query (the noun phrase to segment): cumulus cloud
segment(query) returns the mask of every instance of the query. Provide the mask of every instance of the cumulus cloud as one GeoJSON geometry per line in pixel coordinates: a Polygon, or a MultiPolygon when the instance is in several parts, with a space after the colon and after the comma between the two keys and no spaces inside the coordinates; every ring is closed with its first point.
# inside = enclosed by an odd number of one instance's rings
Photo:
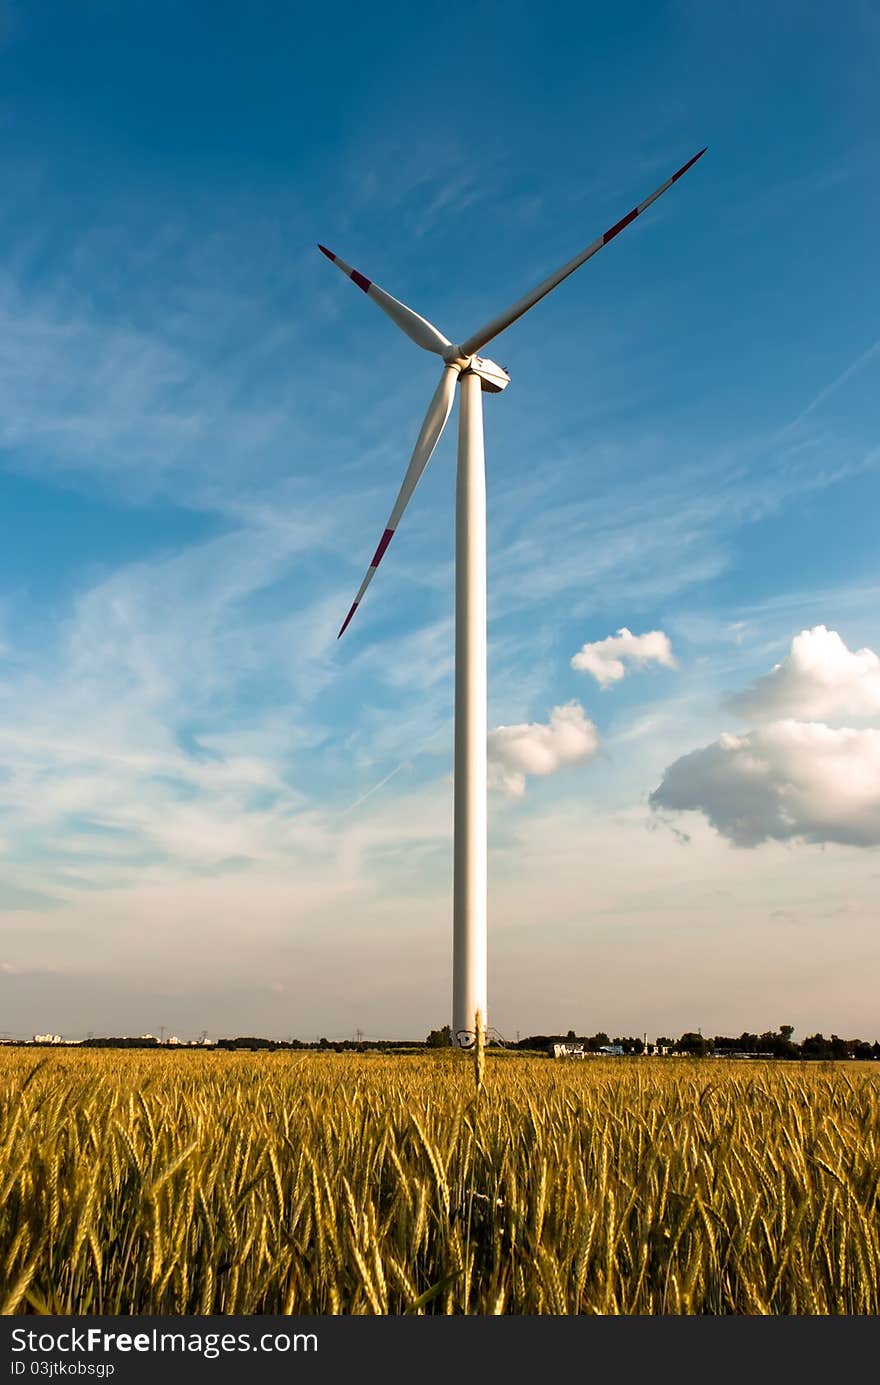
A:
{"type": "Polygon", "coordinates": [[[521,797],[525,793],[526,775],[545,776],[589,760],[595,755],[598,747],[598,735],[595,725],[588,719],[579,703],[574,701],[552,708],[548,724],[529,723],[498,727],[488,734],[490,782],[513,796],[521,797]]]}
{"type": "Polygon", "coordinates": [[[571,658],[571,667],[591,674],[603,688],[623,679],[629,666],[639,668],[653,662],[669,668],[676,666],[668,636],[663,631],[655,630],[637,636],[624,626],[615,635],[596,642],[584,644],[580,651],[571,658]]]}
{"type": "Polygon", "coordinates": [[[766,675],[758,679],[745,691],[728,699],[728,705],[742,714],[758,720],[773,720],[790,716],[806,721],[838,716],[867,717],[880,715],[880,657],[868,647],[851,652],[837,631],[818,625],[793,638],[789,654],[766,675]]]}
{"type": "Polygon", "coordinates": [[[714,743],[685,755],[670,765],[650,799],[653,810],[701,811],[718,831],[737,846],[752,847],[769,840],[873,846],[880,844],[880,729],[843,729],[786,718],[740,736],[723,734],[714,743]]]}

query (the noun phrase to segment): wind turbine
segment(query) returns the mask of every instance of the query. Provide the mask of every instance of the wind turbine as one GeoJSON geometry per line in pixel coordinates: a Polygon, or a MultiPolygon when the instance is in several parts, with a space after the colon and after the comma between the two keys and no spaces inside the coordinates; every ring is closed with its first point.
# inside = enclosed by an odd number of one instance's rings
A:
{"type": "Polygon", "coordinates": [[[395,504],[359,590],[336,638],[344,633],[380,563],[448,420],[457,383],[461,389],[456,490],[453,964],[453,1036],[458,1047],[470,1047],[475,1039],[475,1016],[484,1028],[487,1020],[487,683],[486,660],[486,512],[484,447],[481,392],[501,393],[511,378],[501,366],[477,354],[620,233],[690,169],[705,152],[705,147],[612,227],[529,292],[458,345],[449,341],[436,327],[323,246],[317,247],[419,346],[440,356],[444,364],[439,384],[430,403],[395,504]]]}

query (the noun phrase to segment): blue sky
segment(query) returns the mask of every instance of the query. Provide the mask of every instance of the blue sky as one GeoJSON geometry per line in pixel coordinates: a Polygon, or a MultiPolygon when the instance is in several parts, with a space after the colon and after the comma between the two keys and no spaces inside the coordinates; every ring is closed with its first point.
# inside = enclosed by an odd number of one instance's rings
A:
{"type": "Polygon", "coordinates": [[[880,321],[876,255],[880,19],[875,6],[773,5],[474,6],[461,17],[438,5],[311,11],[275,4],[0,5],[0,501],[0,987],[9,1031],[236,1033],[420,1036],[447,1018],[450,985],[453,426],[444,437],[346,639],[334,638],[391,509],[437,369],[316,252],[320,240],[459,340],[615,221],[706,143],[708,155],[650,211],[493,346],[513,384],[485,402],[489,509],[490,727],[517,727],[518,751],[496,733],[490,819],[490,1021],[507,1036],[554,1027],[629,1032],[793,1025],[875,1035],[880,814],[878,566],[880,321]],[[587,645],[599,670],[618,631],[666,636],[670,659],[623,657],[623,677],[604,682],[571,660],[587,645]],[[549,751],[551,772],[527,773],[535,745],[549,751]]]}

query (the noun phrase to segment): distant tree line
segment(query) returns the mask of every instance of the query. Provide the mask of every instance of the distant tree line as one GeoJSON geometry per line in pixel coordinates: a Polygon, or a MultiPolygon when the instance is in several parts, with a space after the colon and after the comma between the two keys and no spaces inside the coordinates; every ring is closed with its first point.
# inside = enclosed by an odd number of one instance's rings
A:
{"type": "Polygon", "coordinates": [[[423,1046],[420,1041],[410,1040],[338,1040],[330,1041],[325,1036],[313,1041],[304,1041],[294,1038],[287,1040],[274,1040],[258,1037],[239,1037],[233,1038],[220,1038],[213,1047],[228,1050],[242,1049],[249,1050],[310,1050],[344,1052],[352,1052],[403,1050],[417,1048],[423,1046]]]}
{"type": "MultiPolygon", "coordinates": [[[[794,1042],[792,1025],[781,1025],[778,1031],[769,1031],[759,1034],[745,1032],[737,1037],[720,1036],[708,1037],[698,1032],[686,1031],[677,1040],[667,1036],[659,1036],[652,1047],[661,1051],[698,1056],[750,1055],[786,1059],[815,1060],[841,1060],[845,1059],[880,1060],[880,1043],[855,1038],[845,1039],[833,1034],[828,1038],[819,1033],[805,1037],[801,1043],[794,1042]]],[[[521,1049],[549,1049],[557,1043],[581,1043],[586,1051],[595,1053],[610,1045],[621,1047],[625,1054],[640,1054],[645,1050],[642,1038],[622,1037],[611,1039],[603,1032],[590,1036],[577,1036],[570,1030],[565,1034],[528,1036],[515,1045],[521,1049]]]]}
{"type": "MultiPolygon", "coordinates": [[[[779,1059],[820,1060],[880,1060],[880,1042],[855,1038],[845,1039],[835,1034],[827,1038],[821,1032],[807,1036],[799,1043],[793,1039],[793,1025],[780,1025],[778,1030],[759,1034],[744,1032],[738,1036],[703,1036],[700,1032],[686,1031],[678,1039],[659,1035],[649,1050],[697,1056],[757,1056],[779,1059]]],[[[430,1030],[425,1040],[329,1040],[325,1036],[313,1041],[270,1039],[258,1036],[222,1037],[209,1047],[225,1050],[275,1051],[284,1050],[310,1050],[344,1052],[395,1052],[450,1048],[453,1042],[450,1025],[430,1030]]],[[[627,1055],[638,1055],[644,1052],[643,1037],[625,1036],[611,1037],[602,1030],[590,1036],[579,1035],[570,1029],[565,1033],[532,1035],[502,1046],[512,1049],[548,1052],[557,1044],[581,1044],[586,1052],[597,1053],[611,1045],[627,1055]]],[[[103,1049],[198,1048],[198,1043],[163,1044],[153,1036],[127,1037],[101,1037],[83,1039],[76,1046],[103,1049]]],[[[14,1046],[27,1041],[5,1040],[5,1044],[14,1046]]]]}
{"type": "Polygon", "coordinates": [[[857,1038],[845,1039],[835,1034],[827,1038],[820,1032],[805,1037],[801,1043],[794,1043],[792,1026],[784,1025],[776,1032],[766,1032],[759,1035],[745,1032],[736,1039],[717,1035],[712,1041],[712,1051],[717,1054],[728,1052],[761,1053],[777,1058],[821,1059],[827,1060],[844,1059],[880,1060],[880,1044],[876,1040],[872,1042],[857,1038]]]}

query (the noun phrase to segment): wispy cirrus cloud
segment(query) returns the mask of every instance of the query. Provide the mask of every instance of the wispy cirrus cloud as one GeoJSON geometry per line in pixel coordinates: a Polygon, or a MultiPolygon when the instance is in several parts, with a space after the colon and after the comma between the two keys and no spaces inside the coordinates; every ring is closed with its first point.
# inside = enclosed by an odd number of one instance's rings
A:
{"type": "Polygon", "coordinates": [[[300,832],[307,847],[314,842],[305,794],[288,777],[295,757],[324,734],[311,705],[320,687],[322,652],[332,644],[332,627],[323,620],[325,601],[287,620],[255,619],[248,602],[281,576],[313,538],[306,519],[299,528],[239,531],[190,548],[179,554],[125,567],[81,592],[57,631],[55,647],[23,651],[0,681],[2,775],[0,779],[0,819],[7,858],[19,859],[19,874],[35,859],[44,878],[60,881],[80,876],[98,883],[143,863],[177,870],[202,869],[232,857],[265,861],[294,848],[300,832]],[[309,669],[288,667],[283,655],[286,640],[310,650],[309,669]],[[287,704],[283,719],[276,708],[282,689],[287,704]]]}
{"type": "Polygon", "coordinates": [[[554,465],[497,498],[493,514],[498,537],[490,567],[490,613],[497,618],[507,618],[524,608],[567,599],[572,614],[609,610],[611,601],[637,609],[705,587],[732,568],[737,534],[758,522],[767,522],[797,500],[875,471],[880,465],[880,448],[823,436],[793,460],[771,432],[668,467],[661,448],[652,439],[633,444],[627,464],[636,468],[605,476],[599,461],[590,462],[595,472],[589,497],[581,498],[585,460],[581,451],[554,460],[554,465]]]}

